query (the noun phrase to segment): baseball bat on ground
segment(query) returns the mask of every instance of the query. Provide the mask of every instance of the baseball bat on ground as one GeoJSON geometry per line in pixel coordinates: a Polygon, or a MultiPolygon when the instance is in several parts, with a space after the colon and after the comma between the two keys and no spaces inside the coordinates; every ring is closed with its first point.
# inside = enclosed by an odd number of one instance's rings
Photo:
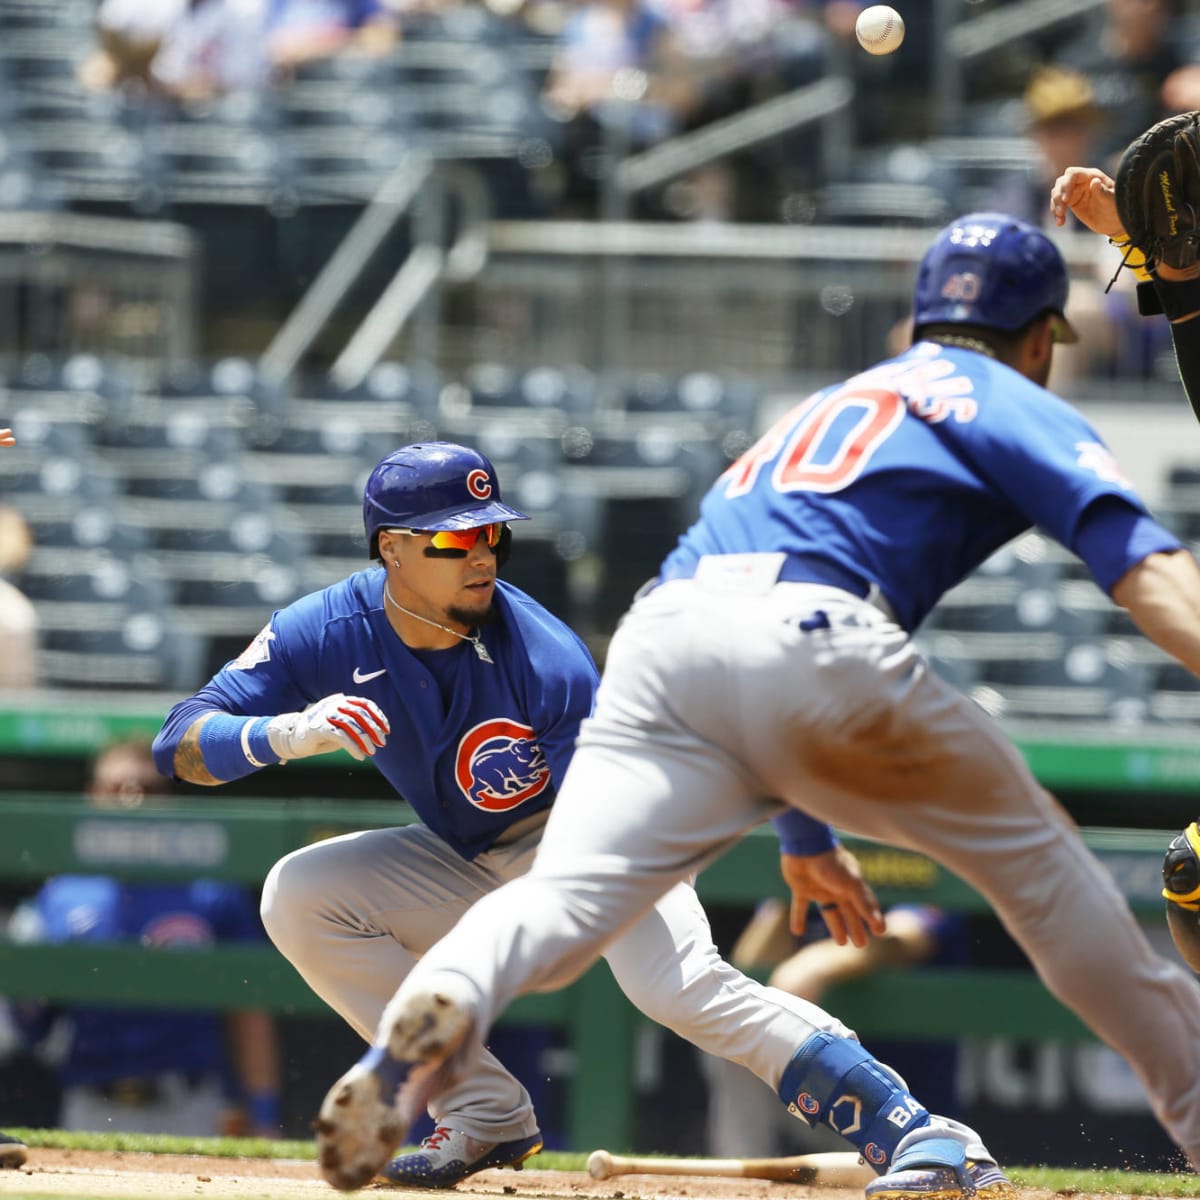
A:
{"type": "Polygon", "coordinates": [[[853,1151],[812,1153],[795,1156],[755,1159],[636,1157],[614,1155],[603,1149],[592,1152],[587,1161],[588,1174],[594,1179],[601,1180],[623,1174],[679,1175],[759,1179],[836,1187],[859,1188],[877,1176],[853,1151]]]}

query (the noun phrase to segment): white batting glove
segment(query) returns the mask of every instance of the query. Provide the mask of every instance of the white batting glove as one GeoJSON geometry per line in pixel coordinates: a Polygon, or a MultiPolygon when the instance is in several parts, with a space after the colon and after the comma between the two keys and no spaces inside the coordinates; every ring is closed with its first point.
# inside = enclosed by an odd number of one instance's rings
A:
{"type": "Polygon", "coordinates": [[[283,760],[302,758],[345,748],[359,762],[371,756],[385,744],[391,726],[380,708],[369,699],[336,693],[314,703],[303,711],[277,715],[268,722],[266,729],[270,748],[283,760]]]}

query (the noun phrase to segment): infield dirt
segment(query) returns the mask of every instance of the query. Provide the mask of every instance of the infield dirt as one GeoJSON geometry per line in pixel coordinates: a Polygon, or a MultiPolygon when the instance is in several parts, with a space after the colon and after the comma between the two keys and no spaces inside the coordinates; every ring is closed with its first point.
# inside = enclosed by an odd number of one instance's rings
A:
{"type": "MultiPolygon", "coordinates": [[[[0,1197],[160,1197],[166,1200],[182,1197],[210,1197],[214,1200],[329,1200],[338,1195],[319,1178],[313,1162],[47,1149],[31,1149],[28,1163],[18,1170],[0,1172],[0,1197]]],[[[446,1195],[507,1196],[545,1200],[591,1197],[607,1200],[794,1200],[862,1200],[857,1191],[754,1181],[685,1177],[624,1176],[617,1180],[595,1181],[583,1172],[498,1170],[482,1172],[446,1195]]],[[[363,1191],[380,1195],[431,1197],[431,1193],[373,1186],[363,1191]]],[[[1053,1200],[1057,1193],[1039,1189],[1020,1189],[1013,1200],[1053,1200]]],[[[1102,1200],[1123,1200],[1118,1194],[1106,1193],[1102,1200]]],[[[1070,1200],[1089,1200],[1084,1194],[1075,1192],[1070,1200]]]]}

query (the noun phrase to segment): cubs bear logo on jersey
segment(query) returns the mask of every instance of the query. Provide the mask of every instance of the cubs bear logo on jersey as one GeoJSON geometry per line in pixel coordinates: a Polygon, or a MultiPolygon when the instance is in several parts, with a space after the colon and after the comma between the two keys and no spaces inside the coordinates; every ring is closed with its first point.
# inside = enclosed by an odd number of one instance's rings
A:
{"type": "Polygon", "coordinates": [[[543,792],[550,783],[551,776],[549,766],[530,726],[505,718],[495,718],[477,724],[464,735],[459,744],[455,772],[459,788],[472,805],[490,812],[509,811],[543,792]]]}

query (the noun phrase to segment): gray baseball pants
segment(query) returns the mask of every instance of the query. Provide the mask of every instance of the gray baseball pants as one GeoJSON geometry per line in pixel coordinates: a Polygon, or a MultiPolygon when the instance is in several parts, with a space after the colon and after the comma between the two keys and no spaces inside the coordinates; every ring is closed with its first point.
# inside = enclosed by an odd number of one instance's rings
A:
{"type": "MultiPolygon", "coordinates": [[[[262,914],[269,936],[315,991],[369,1042],[375,1032],[386,1004],[426,950],[457,925],[475,902],[528,870],[543,831],[540,819],[520,837],[467,862],[427,827],[416,825],[356,833],[323,841],[288,855],[271,870],[264,888],[262,914]]],[[[816,1030],[852,1037],[852,1030],[813,1004],[749,979],[719,958],[703,908],[689,882],[671,884],[650,910],[608,946],[605,956],[622,991],[643,1013],[712,1054],[744,1064],[774,1090],[793,1052],[816,1030]]],[[[430,1114],[476,1138],[493,1142],[527,1137],[538,1129],[530,1098],[519,1082],[481,1044],[449,1089],[432,1098],[430,1114]]]]}

